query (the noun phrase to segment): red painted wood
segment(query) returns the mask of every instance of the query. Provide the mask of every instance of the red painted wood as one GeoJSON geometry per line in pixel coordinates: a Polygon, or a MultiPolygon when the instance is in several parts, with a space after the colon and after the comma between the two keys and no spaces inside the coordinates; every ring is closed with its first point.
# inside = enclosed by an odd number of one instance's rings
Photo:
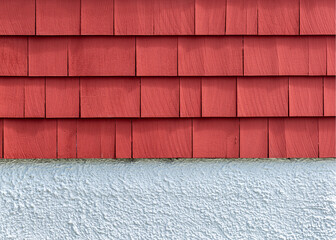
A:
{"type": "Polygon", "coordinates": [[[20,119],[4,119],[4,158],[56,158],[56,120],[20,119]]]}
{"type": "Polygon", "coordinates": [[[226,0],[195,0],[195,33],[199,35],[224,35],[225,31],[226,7],[226,0]]]}
{"type": "Polygon", "coordinates": [[[336,51],[335,48],[335,37],[328,37],[327,40],[327,75],[333,76],[336,75],[336,70],[335,63],[336,65],[335,58],[336,51]]]}
{"type": "Polygon", "coordinates": [[[27,76],[27,37],[0,37],[0,54],[1,58],[0,63],[0,76],[27,76]]]}
{"type": "Polygon", "coordinates": [[[308,38],[309,42],[309,75],[316,75],[320,76],[322,75],[326,75],[327,67],[327,58],[326,53],[327,55],[326,46],[326,37],[322,36],[311,36],[308,38]]]}
{"type": "Polygon", "coordinates": [[[57,120],[57,157],[60,158],[76,158],[77,152],[76,146],[77,144],[77,120],[75,119],[61,119],[57,120]]]}
{"type": "Polygon", "coordinates": [[[284,116],[288,116],[288,77],[238,77],[237,80],[237,115],[240,117],[284,116]]]}
{"type": "Polygon", "coordinates": [[[136,40],[136,52],[137,76],[177,76],[177,37],[138,37],[136,40]]]}
{"type": "Polygon", "coordinates": [[[36,0],[36,35],[80,35],[80,0],[36,0]]]}
{"type": "Polygon", "coordinates": [[[336,78],[334,77],[325,77],[324,80],[324,116],[336,116],[336,86],[335,88],[336,82],[336,78]]]}
{"type": "Polygon", "coordinates": [[[194,13],[195,9],[194,4],[194,0],[162,0],[158,1],[154,1],[154,35],[194,35],[194,13]]]}
{"type": "Polygon", "coordinates": [[[244,75],[252,76],[261,75],[308,75],[309,70],[308,43],[308,38],[304,37],[271,37],[268,36],[264,37],[244,37],[244,75]]]}
{"type": "Polygon", "coordinates": [[[81,35],[113,35],[113,13],[114,11],[113,6],[114,0],[100,0],[98,1],[94,0],[81,0],[81,35]]]}
{"type": "Polygon", "coordinates": [[[237,96],[236,95],[237,91],[236,86],[236,78],[232,77],[202,77],[202,117],[236,117],[236,105],[237,107],[236,100],[237,96]]]}
{"type": "Polygon", "coordinates": [[[276,1],[262,0],[258,0],[258,35],[299,35],[300,11],[300,0],[286,0],[276,1]]]}
{"type": "Polygon", "coordinates": [[[201,78],[199,77],[184,77],[180,78],[180,117],[201,117],[201,78]]]}
{"type": "Polygon", "coordinates": [[[0,119],[0,158],[3,158],[3,121],[4,120],[0,119]]]}
{"type": "Polygon", "coordinates": [[[77,121],[77,158],[115,158],[115,120],[111,119],[82,119],[77,121]]]}
{"type": "Polygon", "coordinates": [[[154,0],[114,0],[115,8],[115,35],[152,35],[154,32],[154,0]]]}
{"type": "Polygon", "coordinates": [[[242,37],[179,37],[178,42],[178,75],[183,76],[217,76],[221,75],[225,76],[230,75],[243,75],[242,56],[242,37]]]}
{"type": "Polygon", "coordinates": [[[0,80],[0,117],[6,118],[10,117],[14,118],[18,117],[19,118],[23,118],[24,116],[25,102],[24,98],[25,88],[25,79],[16,77],[2,77],[0,80]]]}
{"type": "Polygon", "coordinates": [[[203,118],[204,119],[193,119],[193,157],[196,158],[204,157],[207,158],[239,158],[239,119],[235,118],[228,119],[212,118],[207,119],[203,118]]]}
{"type": "Polygon", "coordinates": [[[141,117],[179,117],[179,78],[175,77],[167,78],[169,77],[142,77],[141,80],[141,117]]]}
{"type": "Polygon", "coordinates": [[[0,28],[0,35],[35,35],[35,0],[14,0],[16,1],[0,0],[0,14],[1,18],[0,23],[1,21],[0,28]]]}
{"type": "Polygon", "coordinates": [[[67,39],[62,37],[30,37],[28,47],[29,45],[29,76],[67,76],[67,39]]]}
{"type": "Polygon", "coordinates": [[[331,35],[336,34],[335,27],[335,0],[301,0],[300,9],[300,34],[309,35],[315,34],[320,35],[331,35]]]}
{"type": "Polygon", "coordinates": [[[119,119],[117,120],[116,121],[116,158],[131,158],[132,156],[132,121],[129,119],[119,119]]]}
{"type": "Polygon", "coordinates": [[[319,118],[319,157],[322,158],[332,157],[336,157],[336,140],[335,142],[336,136],[335,134],[336,130],[336,123],[335,118],[319,118]]]}
{"type": "Polygon", "coordinates": [[[133,121],[133,158],[188,158],[192,157],[192,136],[191,119],[142,119],[133,121]]]}
{"type": "Polygon", "coordinates": [[[81,95],[80,99],[81,103],[81,117],[87,118],[106,117],[140,117],[140,78],[125,78],[121,77],[117,78],[95,78],[80,78],[80,89],[81,95]]]}
{"type": "Polygon", "coordinates": [[[226,34],[231,35],[231,34],[236,35],[257,35],[257,0],[227,0],[227,6],[226,29],[226,34]]]}
{"type": "Polygon", "coordinates": [[[69,40],[69,75],[72,76],[135,76],[135,37],[91,37],[74,37],[69,40]]]}
{"type": "Polygon", "coordinates": [[[289,77],[289,116],[323,116],[323,81],[322,77],[289,77]]]}
{"type": "Polygon", "coordinates": [[[46,80],[46,118],[79,118],[79,78],[49,78],[49,76],[46,80]]]}
{"type": "Polygon", "coordinates": [[[318,158],[318,118],[269,118],[269,157],[274,158],[318,158]]]}
{"type": "Polygon", "coordinates": [[[240,158],[268,158],[268,118],[240,118],[240,158]]]}
{"type": "Polygon", "coordinates": [[[25,117],[28,118],[44,118],[45,116],[45,78],[26,78],[25,81],[25,117]]]}

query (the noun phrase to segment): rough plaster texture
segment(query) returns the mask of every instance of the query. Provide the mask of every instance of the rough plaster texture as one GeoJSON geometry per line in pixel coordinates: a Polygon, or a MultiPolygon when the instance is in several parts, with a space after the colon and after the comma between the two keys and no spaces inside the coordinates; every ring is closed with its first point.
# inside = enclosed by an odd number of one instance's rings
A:
{"type": "Polygon", "coordinates": [[[317,161],[309,160],[304,161],[272,160],[254,161],[250,160],[172,161],[145,161],[131,162],[95,160],[89,161],[59,161],[39,162],[29,161],[0,162],[0,239],[306,239],[336,239],[336,161],[332,160],[317,161]]]}

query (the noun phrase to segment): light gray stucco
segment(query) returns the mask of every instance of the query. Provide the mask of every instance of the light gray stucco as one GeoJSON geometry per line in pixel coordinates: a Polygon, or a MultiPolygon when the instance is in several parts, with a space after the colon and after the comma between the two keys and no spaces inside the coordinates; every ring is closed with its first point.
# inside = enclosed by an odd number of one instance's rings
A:
{"type": "Polygon", "coordinates": [[[336,239],[336,160],[315,161],[311,160],[264,160],[260,161],[244,160],[221,160],[199,161],[194,160],[156,161],[155,160],[130,162],[101,160],[81,161],[53,161],[37,162],[27,161],[0,162],[0,239],[224,239],[329,239],[336,239]]]}

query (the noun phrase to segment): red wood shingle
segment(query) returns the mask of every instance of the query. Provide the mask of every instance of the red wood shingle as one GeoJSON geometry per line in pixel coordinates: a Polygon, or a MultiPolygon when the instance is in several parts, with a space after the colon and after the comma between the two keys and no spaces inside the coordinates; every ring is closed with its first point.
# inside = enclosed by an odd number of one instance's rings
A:
{"type": "Polygon", "coordinates": [[[9,117],[16,118],[24,118],[25,100],[24,96],[25,92],[24,86],[25,88],[25,79],[16,77],[2,77],[0,80],[0,117],[5,118],[9,117]]]}
{"type": "Polygon", "coordinates": [[[4,158],[56,158],[56,120],[20,119],[4,119],[4,158]]]}
{"type": "Polygon", "coordinates": [[[288,116],[288,77],[238,77],[237,80],[237,115],[240,117],[253,117],[276,116],[288,116]]]}
{"type": "Polygon", "coordinates": [[[149,78],[143,77],[141,80],[141,117],[179,117],[179,78],[175,77],[167,78],[169,77],[147,77],[149,78]]]}
{"type": "Polygon", "coordinates": [[[274,158],[318,158],[318,118],[269,118],[269,157],[274,158]]]}
{"type": "Polygon", "coordinates": [[[335,63],[336,65],[335,58],[336,53],[335,46],[335,37],[328,37],[327,40],[327,75],[333,76],[336,75],[336,70],[335,63]]]}
{"type": "Polygon", "coordinates": [[[142,119],[142,120],[133,120],[133,157],[136,158],[188,158],[192,157],[192,136],[191,119],[142,119]]]}
{"type": "Polygon", "coordinates": [[[326,75],[327,67],[327,58],[326,53],[327,55],[326,46],[327,48],[326,38],[323,36],[310,36],[309,39],[309,75],[316,75],[320,76],[322,75],[326,75]]]}
{"type": "Polygon", "coordinates": [[[35,0],[0,0],[0,35],[35,35],[35,0]]]}
{"type": "Polygon", "coordinates": [[[0,158],[3,158],[3,121],[1,118],[0,123],[0,137],[1,135],[0,140],[0,158]]]}
{"type": "Polygon", "coordinates": [[[300,0],[300,34],[309,35],[315,34],[320,35],[325,35],[329,34],[331,35],[336,33],[335,28],[335,0],[300,0]]]}
{"type": "Polygon", "coordinates": [[[134,78],[121,77],[117,78],[93,78],[80,78],[80,89],[81,95],[80,99],[81,111],[81,117],[87,118],[108,117],[140,117],[140,78],[134,78]]]}
{"type": "Polygon", "coordinates": [[[200,117],[201,115],[201,78],[199,77],[181,77],[180,80],[180,117],[200,117]]]}
{"type": "Polygon", "coordinates": [[[226,7],[226,0],[195,0],[195,34],[202,35],[224,35],[225,31],[226,7]]]}
{"type": "Polygon", "coordinates": [[[332,157],[335,158],[336,156],[336,134],[335,136],[336,128],[336,123],[335,118],[319,118],[319,157],[322,158],[332,157]]]}
{"type": "Polygon", "coordinates": [[[77,148],[76,150],[77,140],[77,120],[75,119],[59,119],[57,122],[57,157],[60,158],[76,158],[77,154],[77,148]]]}
{"type": "Polygon", "coordinates": [[[132,156],[132,120],[128,119],[119,119],[117,120],[116,121],[116,158],[131,158],[132,156]]]}
{"type": "Polygon", "coordinates": [[[335,88],[336,82],[336,78],[334,77],[325,77],[324,80],[324,116],[336,116],[336,86],[335,88]]]}
{"type": "Polygon", "coordinates": [[[241,75],[243,74],[242,57],[242,37],[220,37],[214,36],[212,37],[179,37],[178,42],[178,75],[183,76],[214,76],[241,75]]]}
{"type": "Polygon", "coordinates": [[[240,118],[240,158],[268,158],[268,118],[240,118]]]}
{"type": "Polygon", "coordinates": [[[204,157],[207,158],[239,158],[239,119],[222,119],[218,118],[208,119],[202,118],[204,119],[193,119],[193,157],[196,158],[204,157]]]}
{"type": "Polygon", "coordinates": [[[27,76],[27,37],[0,37],[0,76],[27,76]]]}
{"type": "Polygon", "coordinates": [[[226,34],[231,35],[231,34],[238,35],[251,35],[249,34],[256,35],[257,33],[257,0],[227,0],[227,5],[226,28],[226,34]]]}
{"type": "Polygon", "coordinates": [[[28,39],[29,41],[29,76],[67,76],[67,38],[57,37],[32,37],[28,39]]]}
{"type": "Polygon", "coordinates": [[[80,35],[80,5],[81,0],[36,0],[36,35],[80,35]]]}
{"type": "Polygon", "coordinates": [[[202,77],[202,117],[236,117],[236,105],[237,107],[236,100],[237,96],[236,95],[237,90],[236,89],[236,78],[232,77],[202,77]]]}
{"type": "Polygon", "coordinates": [[[72,118],[79,117],[79,78],[46,78],[46,118],[72,118]]]}
{"type": "Polygon", "coordinates": [[[136,40],[136,52],[137,76],[177,76],[177,37],[138,37],[136,40]]]}
{"type": "Polygon", "coordinates": [[[69,41],[69,75],[72,76],[135,76],[135,37],[91,37],[72,37],[69,41]]]}
{"type": "Polygon", "coordinates": [[[113,13],[114,11],[113,6],[114,0],[100,0],[98,1],[94,0],[81,0],[81,35],[113,35],[113,13]]]}
{"type": "Polygon", "coordinates": [[[45,78],[26,78],[25,81],[25,117],[28,118],[44,118],[45,116],[45,78]]]}
{"type": "Polygon", "coordinates": [[[322,77],[289,77],[289,116],[323,116],[323,81],[322,77]]]}

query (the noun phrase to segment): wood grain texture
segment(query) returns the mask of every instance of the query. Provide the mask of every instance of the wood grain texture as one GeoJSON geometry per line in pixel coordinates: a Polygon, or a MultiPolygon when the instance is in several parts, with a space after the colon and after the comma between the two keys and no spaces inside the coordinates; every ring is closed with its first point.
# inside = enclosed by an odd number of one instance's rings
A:
{"type": "Polygon", "coordinates": [[[235,118],[228,119],[212,118],[204,119],[193,119],[193,157],[196,158],[239,158],[239,119],[235,118]]]}
{"type": "Polygon", "coordinates": [[[77,158],[115,158],[115,120],[111,119],[81,119],[77,121],[77,158]]]}
{"type": "Polygon", "coordinates": [[[336,66],[335,57],[336,53],[335,46],[335,38],[334,36],[332,37],[328,37],[327,40],[327,75],[331,76],[335,76],[336,74],[336,70],[335,64],[336,66]]]}
{"type": "Polygon", "coordinates": [[[322,75],[326,75],[327,71],[327,58],[326,53],[327,55],[326,47],[327,49],[327,45],[326,40],[328,39],[324,36],[311,36],[308,38],[309,42],[309,74],[310,76],[315,75],[321,76],[322,75]]]}
{"type": "Polygon", "coordinates": [[[20,77],[2,77],[0,80],[0,117],[5,118],[24,118],[25,100],[25,79],[20,77]]]}
{"type": "Polygon", "coordinates": [[[28,119],[4,119],[4,158],[17,158],[21,159],[44,158],[56,158],[56,120],[28,119]]]}
{"type": "Polygon", "coordinates": [[[336,78],[334,77],[325,77],[324,80],[324,116],[336,116],[336,86],[335,88],[336,82],[336,78]]]}
{"type": "Polygon", "coordinates": [[[230,37],[207,36],[203,37],[179,37],[178,42],[178,76],[213,76],[242,75],[243,73],[242,58],[242,37],[230,37]]]}
{"type": "Polygon", "coordinates": [[[180,80],[180,117],[201,117],[201,78],[199,77],[181,77],[180,80]]]}
{"type": "Polygon", "coordinates": [[[289,116],[323,116],[323,81],[322,77],[289,77],[289,116]]]}
{"type": "Polygon", "coordinates": [[[131,158],[132,156],[132,120],[128,119],[119,119],[117,120],[116,121],[116,158],[131,158]]]}
{"type": "Polygon", "coordinates": [[[46,118],[79,118],[79,78],[51,78],[47,77],[46,80],[46,118]]]}
{"type": "Polygon", "coordinates": [[[63,37],[29,37],[28,42],[29,40],[29,76],[67,76],[67,39],[63,37]]]}
{"type": "Polygon", "coordinates": [[[115,8],[115,35],[154,35],[154,0],[114,0],[115,8]]]}
{"type": "Polygon", "coordinates": [[[136,42],[136,54],[137,76],[177,76],[177,37],[137,37],[136,42]]]}
{"type": "Polygon", "coordinates": [[[14,0],[16,1],[1,0],[0,3],[0,35],[35,35],[35,0],[14,0]]]}
{"type": "Polygon", "coordinates": [[[300,15],[300,0],[286,0],[276,1],[262,0],[258,0],[258,35],[299,35],[300,15]]]}
{"type": "Polygon", "coordinates": [[[188,158],[192,157],[192,136],[191,119],[142,119],[133,121],[133,158],[188,158]]]}
{"type": "Polygon", "coordinates": [[[226,6],[226,0],[195,0],[195,34],[200,35],[224,35],[225,33],[226,6]]]}
{"type": "Polygon", "coordinates": [[[268,158],[268,118],[241,118],[240,121],[240,158],[268,158]]]}
{"type": "Polygon", "coordinates": [[[179,117],[179,78],[175,77],[142,77],[141,80],[141,117],[179,117]]]}
{"type": "Polygon", "coordinates": [[[236,100],[237,96],[236,95],[237,91],[236,86],[236,78],[232,77],[202,77],[202,117],[236,117],[236,105],[237,107],[236,100]]]}
{"type": "Polygon", "coordinates": [[[251,76],[280,75],[308,75],[309,71],[309,61],[308,38],[304,37],[282,37],[267,36],[263,37],[244,37],[244,75],[251,76]]]}
{"type": "Polygon", "coordinates": [[[325,158],[330,157],[335,158],[336,156],[336,127],[336,123],[335,118],[331,118],[327,117],[329,118],[319,118],[319,157],[321,158],[325,158]]]}
{"type": "Polygon", "coordinates": [[[318,118],[269,118],[269,157],[274,158],[318,158],[318,118]]]}
{"type": "Polygon", "coordinates": [[[0,37],[0,76],[27,76],[27,37],[0,37]]]}
{"type": "Polygon", "coordinates": [[[91,37],[73,37],[69,39],[69,76],[135,76],[135,37],[111,37],[101,36],[99,37],[93,36],[91,37]]]}
{"type": "Polygon", "coordinates": [[[45,116],[45,78],[25,78],[25,117],[28,118],[44,118],[45,116]]]}
{"type": "Polygon", "coordinates": [[[288,116],[288,77],[238,77],[237,80],[237,115],[240,117],[254,117],[277,116],[288,116]]]}
{"type": "Polygon", "coordinates": [[[98,0],[100,1],[92,0],[81,0],[81,35],[113,35],[113,23],[114,15],[113,17],[114,9],[113,10],[114,0],[98,0]]]}
{"type": "Polygon", "coordinates": [[[227,5],[226,28],[226,34],[229,35],[257,35],[257,0],[227,0],[227,5]]]}
{"type": "Polygon", "coordinates": [[[57,158],[76,158],[77,156],[77,120],[75,119],[58,119],[57,122],[57,158]]]}
{"type": "Polygon", "coordinates": [[[36,0],[36,35],[80,35],[80,0],[36,0]]]}
{"type": "Polygon", "coordinates": [[[194,0],[161,0],[159,1],[154,1],[154,35],[194,35],[194,13],[195,9],[194,4],[194,0]]]}
{"type": "Polygon", "coordinates": [[[301,0],[300,9],[300,34],[307,35],[333,35],[336,33],[335,28],[335,0],[301,0]]]}
{"type": "Polygon", "coordinates": [[[115,78],[93,78],[80,78],[80,89],[81,95],[80,99],[81,111],[81,117],[86,118],[109,117],[140,117],[140,78],[134,78],[121,77],[115,78]]]}

